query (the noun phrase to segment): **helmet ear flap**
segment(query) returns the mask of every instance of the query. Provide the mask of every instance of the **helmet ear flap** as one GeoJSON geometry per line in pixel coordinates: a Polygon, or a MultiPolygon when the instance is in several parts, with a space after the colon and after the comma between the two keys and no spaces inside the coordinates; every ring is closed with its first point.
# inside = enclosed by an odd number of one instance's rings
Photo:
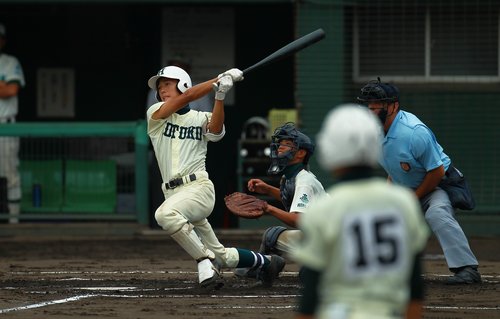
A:
{"type": "Polygon", "coordinates": [[[182,92],[183,92],[187,90],[189,87],[190,89],[190,87],[186,81],[183,81],[179,80],[179,82],[178,86],[182,87],[181,93],[182,92]]]}

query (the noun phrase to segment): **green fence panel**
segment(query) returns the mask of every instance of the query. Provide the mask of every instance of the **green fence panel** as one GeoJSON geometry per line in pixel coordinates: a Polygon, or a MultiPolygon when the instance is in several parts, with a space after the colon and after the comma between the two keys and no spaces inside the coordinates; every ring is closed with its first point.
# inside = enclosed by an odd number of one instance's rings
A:
{"type": "Polygon", "coordinates": [[[95,160],[91,161],[85,160],[67,160],[65,164],[64,203],[62,211],[68,213],[79,213],[83,212],[90,213],[115,213],[117,201],[116,190],[116,165],[114,161],[104,160],[95,160]]]}

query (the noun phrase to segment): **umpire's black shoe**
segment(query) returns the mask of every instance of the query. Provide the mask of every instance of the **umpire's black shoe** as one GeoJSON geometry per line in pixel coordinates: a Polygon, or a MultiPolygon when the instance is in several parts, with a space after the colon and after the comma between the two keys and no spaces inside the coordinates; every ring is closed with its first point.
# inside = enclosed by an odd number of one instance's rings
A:
{"type": "Polygon", "coordinates": [[[279,277],[279,274],[283,269],[286,263],[284,258],[277,255],[271,255],[270,263],[259,272],[258,278],[262,283],[264,287],[271,287],[275,279],[279,277]]]}
{"type": "Polygon", "coordinates": [[[481,283],[482,281],[481,276],[479,272],[476,267],[470,266],[466,266],[458,269],[453,276],[449,277],[446,282],[446,284],[453,285],[466,284],[470,284],[481,283]]]}

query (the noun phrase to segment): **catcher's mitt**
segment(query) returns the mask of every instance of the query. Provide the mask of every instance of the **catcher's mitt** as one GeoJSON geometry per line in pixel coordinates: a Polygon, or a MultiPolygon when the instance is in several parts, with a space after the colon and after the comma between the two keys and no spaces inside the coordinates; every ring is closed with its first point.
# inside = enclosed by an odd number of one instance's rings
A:
{"type": "Polygon", "coordinates": [[[237,192],[232,193],[232,194],[225,196],[224,200],[227,207],[232,213],[240,217],[249,219],[253,219],[258,218],[262,216],[267,207],[267,202],[256,197],[245,193],[237,192]]]}

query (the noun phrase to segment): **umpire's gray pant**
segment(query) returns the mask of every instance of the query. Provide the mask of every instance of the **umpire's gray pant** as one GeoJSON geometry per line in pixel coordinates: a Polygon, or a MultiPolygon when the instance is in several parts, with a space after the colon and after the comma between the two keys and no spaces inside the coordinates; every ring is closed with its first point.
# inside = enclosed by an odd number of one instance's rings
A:
{"type": "Polygon", "coordinates": [[[461,227],[455,217],[455,211],[450,202],[448,195],[444,190],[439,188],[423,197],[420,201],[424,212],[426,221],[437,238],[440,244],[449,268],[457,268],[470,265],[474,266],[478,265],[478,261],[471,250],[467,239],[461,227]]]}

